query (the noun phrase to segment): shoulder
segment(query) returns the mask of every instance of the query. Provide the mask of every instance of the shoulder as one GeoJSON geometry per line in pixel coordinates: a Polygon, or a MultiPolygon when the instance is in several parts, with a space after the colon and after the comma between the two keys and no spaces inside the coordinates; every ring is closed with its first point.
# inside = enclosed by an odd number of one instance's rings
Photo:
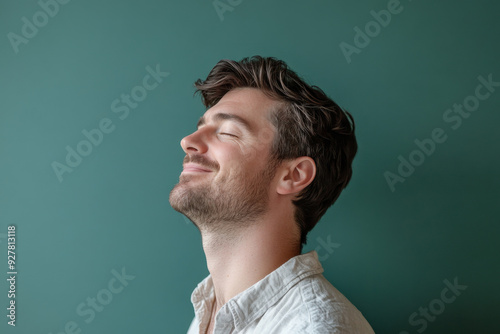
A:
{"type": "Polygon", "coordinates": [[[321,274],[316,274],[303,279],[296,284],[263,316],[273,318],[279,331],[276,333],[359,333],[363,334],[373,333],[372,329],[359,310],[343,295],[321,274]]]}

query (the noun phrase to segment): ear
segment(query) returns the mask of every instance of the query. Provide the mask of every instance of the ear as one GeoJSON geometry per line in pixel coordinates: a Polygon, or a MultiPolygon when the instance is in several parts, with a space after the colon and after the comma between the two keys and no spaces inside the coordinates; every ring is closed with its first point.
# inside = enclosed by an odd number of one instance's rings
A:
{"type": "Polygon", "coordinates": [[[316,174],[316,166],[314,160],[306,155],[289,161],[283,165],[277,187],[277,192],[282,195],[293,194],[297,194],[310,184],[313,180],[316,174]]]}

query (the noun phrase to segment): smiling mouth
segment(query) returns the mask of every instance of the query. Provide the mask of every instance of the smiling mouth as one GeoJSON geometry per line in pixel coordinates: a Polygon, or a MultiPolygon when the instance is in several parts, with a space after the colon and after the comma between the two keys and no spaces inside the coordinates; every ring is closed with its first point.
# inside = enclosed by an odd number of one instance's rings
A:
{"type": "Polygon", "coordinates": [[[212,170],[202,167],[202,166],[190,163],[189,163],[185,165],[184,166],[182,173],[188,172],[201,173],[207,173],[212,172],[212,170]]]}

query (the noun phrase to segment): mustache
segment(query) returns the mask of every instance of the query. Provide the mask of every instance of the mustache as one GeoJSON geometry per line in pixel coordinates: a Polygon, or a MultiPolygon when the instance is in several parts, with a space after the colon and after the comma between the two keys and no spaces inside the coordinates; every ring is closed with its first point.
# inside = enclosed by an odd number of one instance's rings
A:
{"type": "Polygon", "coordinates": [[[184,165],[186,163],[195,163],[212,170],[217,171],[219,170],[220,166],[217,162],[213,161],[210,160],[201,155],[200,155],[194,154],[196,155],[186,155],[186,156],[183,161],[184,165]]]}

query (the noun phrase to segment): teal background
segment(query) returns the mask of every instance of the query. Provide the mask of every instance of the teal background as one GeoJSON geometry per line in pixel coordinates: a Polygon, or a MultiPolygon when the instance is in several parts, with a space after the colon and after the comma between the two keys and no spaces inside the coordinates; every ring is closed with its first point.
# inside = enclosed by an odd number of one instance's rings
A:
{"type": "Polygon", "coordinates": [[[221,58],[237,59],[257,54],[281,58],[308,81],[320,87],[355,116],[359,146],[352,183],[309,236],[305,252],[315,249],[321,254],[326,277],[358,307],[377,333],[499,333],[500,327],[494,317],[498,310],[499,236],[499,88],[454,131],[443,119],[444,111],[474,93],[480,75],[500,82],[498,1],[401,1],[402,11],[348,63],[339,46],[342,41],[353,45],[354,29],[374,20],[369,11],[387,9],[387,1],[280,1],[244,0],[220,19],[211,1],[91,1],[72,1],[59,7],[59,12],[15,53],[7,35],[11,31],[21,36],[22,16],[31,20],[40,7],[35,1],[2,1],[0,13],[0,250],[0,333],[60,333],[73,320],[84,333],[185,333],[194,314],[189,297],[196,284],[208,275],[198,230],[170,207],[167,196],[178,179],[184,154],[178,142],[193,130],[204,109],[198,97],[193,97],[193,81],[207,74],[221,58]],[[448,138],[392,192],[383,176],[385,171],[397,172],[399,155],[407,158],[416,147],[414,140],[428,138],[434,128],[443,128],[448,138]],[[73,148],[85,138],[81,131],[95,129],[102,118],[109,118],[115,127],[81,164],[58,180],[51,166],[54,161],[64,163],[67,144],[73,148]],[[111,109],[111,102],[141,83],[147,66],[156,67],[171,74],[122,120],[111,109]],[[410,315],[440,297],[446,279],[452,282],[455,277],[468,288],[424,329],[409,323],[410,315]],[[88,324],[76,311],[78,305],[99,293],[121,268],[134,277],[88,324]],[[17,327],[7,325],[7,225],[17,227],[17,327]],[[328,240],[341,245],[329,254],[321,244],[328,240]]]}

